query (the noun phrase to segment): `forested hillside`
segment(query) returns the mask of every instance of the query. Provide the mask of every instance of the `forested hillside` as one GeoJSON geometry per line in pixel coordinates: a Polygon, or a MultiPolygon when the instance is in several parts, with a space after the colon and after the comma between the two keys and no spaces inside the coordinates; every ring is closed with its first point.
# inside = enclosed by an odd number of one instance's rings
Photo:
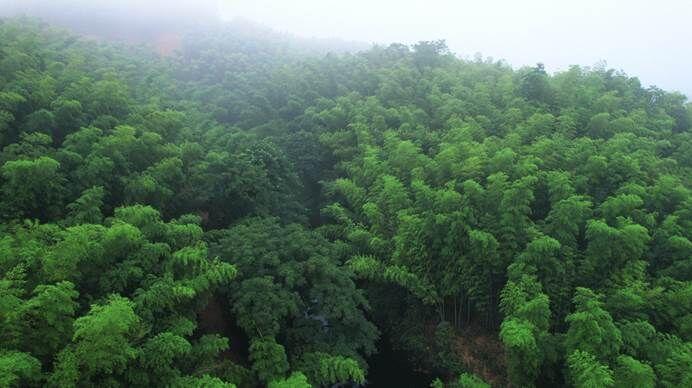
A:
{"type": "Polygon", "coordinates": [[[455,387],[688,387],[692,385],[692,111],[684,95],[643,87],[637,79],[610,69],[577,67],[549,76],[541,65],[516,70],[501,61],[459,59],[440,41],[378,47],[357,53],[328,54],[322,46],[293,43],[261,31],[230,26],[209,27],[189,33],[178,52],[163,58],[150,49],[88,40],[32,19],[0,19],[0,386],[256,387],[408,386],[455,387]]]}

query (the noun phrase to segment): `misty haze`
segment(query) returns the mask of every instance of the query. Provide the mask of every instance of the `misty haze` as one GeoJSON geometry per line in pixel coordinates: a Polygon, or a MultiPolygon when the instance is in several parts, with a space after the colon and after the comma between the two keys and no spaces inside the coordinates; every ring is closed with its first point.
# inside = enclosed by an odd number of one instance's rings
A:
{"type": "Polygon", "coordinates": [[[395,387],[470,388],[509,387],[692,387],[692,127],[690,30],[691,1],[524,1],[140,0],[0,0],[0,387],[203,387],[224,388],[395,387]]]}
{"type": "Polygon", "coordinates": [[[605,65],[638,77],[644,86],[654,86],[692,96],[692,78],[687,74],[692,66],[692,54],[686,49],[692,39],[692,29],[688,26],[692,13],[692,2],[681,0],[664,0],[654,5],[648,0],[619,1],[615,0],[587,0],[562,4],[549,0],[513,1],[509,0],[472,1],[440,0],[423,1],[401,0],[366,1],[308,0],[287,1],[271,0],[178,0],[174,1],[156,0],[89,1],[85,0],[0,0],[0,15],[34,15],[84,33],[97,33],[132,39],[136,37],[150,39],[153,31],[185,31],[193,25],[242,20],[249,21],[280,33],[334,43],[341,41],[349,42],[348,49],[361,49],[371,44],[387,45],[391,43],[413,44],[419,41],[444,39],[454,54],[471,59],[477,55],[503,60],[515,67],[530,66],[543,62],[549,72],[568,70],[571,65],[592,66],[605,65]]]}

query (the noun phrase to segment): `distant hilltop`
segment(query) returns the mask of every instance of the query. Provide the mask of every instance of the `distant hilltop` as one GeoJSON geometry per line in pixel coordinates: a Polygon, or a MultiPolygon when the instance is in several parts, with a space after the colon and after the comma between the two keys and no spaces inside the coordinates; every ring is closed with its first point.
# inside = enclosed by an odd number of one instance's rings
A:
{"type": "Polygon", "coordinates": [[[179,48],[182,41],[182,32],[191,26],[203,23],[214,23],[219,21],[218,1],[214,0],[141,1],[133,0],[105,1],[67,0],[58,1],[32,0],[16,1],[12,0],[0,0],[0,16],[18,16],[22,15],[38,17],[52,24],[66,27],[90,38],[116,40],[131,43],[144,43],[153,45],[159,53],[166,55],[179,48]]]}
{"type": "Polygon", "coordinates": [[[52,22],[62,22],[99,23],[137,25],[175,23],[194,23],[218,19],[219,11],[219,2],[215,0],[177,0],[173,1],[161,0],[107,0],[103,1],[81,0],[0,0],[0,15],[11,16],[26,14],[43,18],[52,22]]]}
{"type": "Polygon", "coordinates": [[[168,55],[184,46],[185,36],[192,31],[214,30],[219,27],[227,34],[244,36],[248,34],[248,39],[258,36],[295,51],[314,54],[354,52],[367,49],[372,45],[361,42],[356,42],[335,38],[304,38],[277,31],[252,21],[241,18],[230,20],[223,20],[219,7],[220,2],[216,0],[178,0],[174,1],[154,0],[109,0],[101,1],[79,0],[0,0],[0,17],[26,16],[39,18],[51,24],[67,28],[89,39],[118,41],[133,44],[145,44],[153,46],[160,55],[168,55]]]}

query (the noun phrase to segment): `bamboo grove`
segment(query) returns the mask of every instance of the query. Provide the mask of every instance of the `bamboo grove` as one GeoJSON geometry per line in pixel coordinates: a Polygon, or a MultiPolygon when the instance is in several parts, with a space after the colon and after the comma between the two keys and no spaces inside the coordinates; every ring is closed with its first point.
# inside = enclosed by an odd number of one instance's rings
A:
{"type": "Polygon", "coordinates": [[[542,386],[605,387],[692,387],[692,109],[683,95],[641,86],[637,78],[603,67],[577,67],[551,75],[540,65],[517,69],[489,58],[459,59],[440,41],[374,47],[357,53],[332,54],[308,41],[293,41],[260,29],[230,24],[192,30],[176,53],[162,58],[150,49],[89,40],[31,19],[4,19],[0,26],[0,386],[326,387],[367,385],[379,365],[372,362],[385,340],[435,387],[542,386]]]}

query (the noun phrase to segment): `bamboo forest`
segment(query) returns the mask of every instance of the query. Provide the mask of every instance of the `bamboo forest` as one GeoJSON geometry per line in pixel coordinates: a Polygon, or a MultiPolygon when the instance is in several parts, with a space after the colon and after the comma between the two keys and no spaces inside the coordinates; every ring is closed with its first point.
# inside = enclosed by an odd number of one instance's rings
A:
{"type": "Polygon", "coordinates": [[[171,50],[86,36],[35,18],[0,18],[0,387],[421,387],[446,388],[517,387],[692,387],[692,107],[684,94],[646,86],[636,77],[600,64],[549,72],[542,63],[518,67],[488,57],[460,58],[441,40],[351,48],[291,37],[248,23],[224,23],[188,29],[171,50]]]}

